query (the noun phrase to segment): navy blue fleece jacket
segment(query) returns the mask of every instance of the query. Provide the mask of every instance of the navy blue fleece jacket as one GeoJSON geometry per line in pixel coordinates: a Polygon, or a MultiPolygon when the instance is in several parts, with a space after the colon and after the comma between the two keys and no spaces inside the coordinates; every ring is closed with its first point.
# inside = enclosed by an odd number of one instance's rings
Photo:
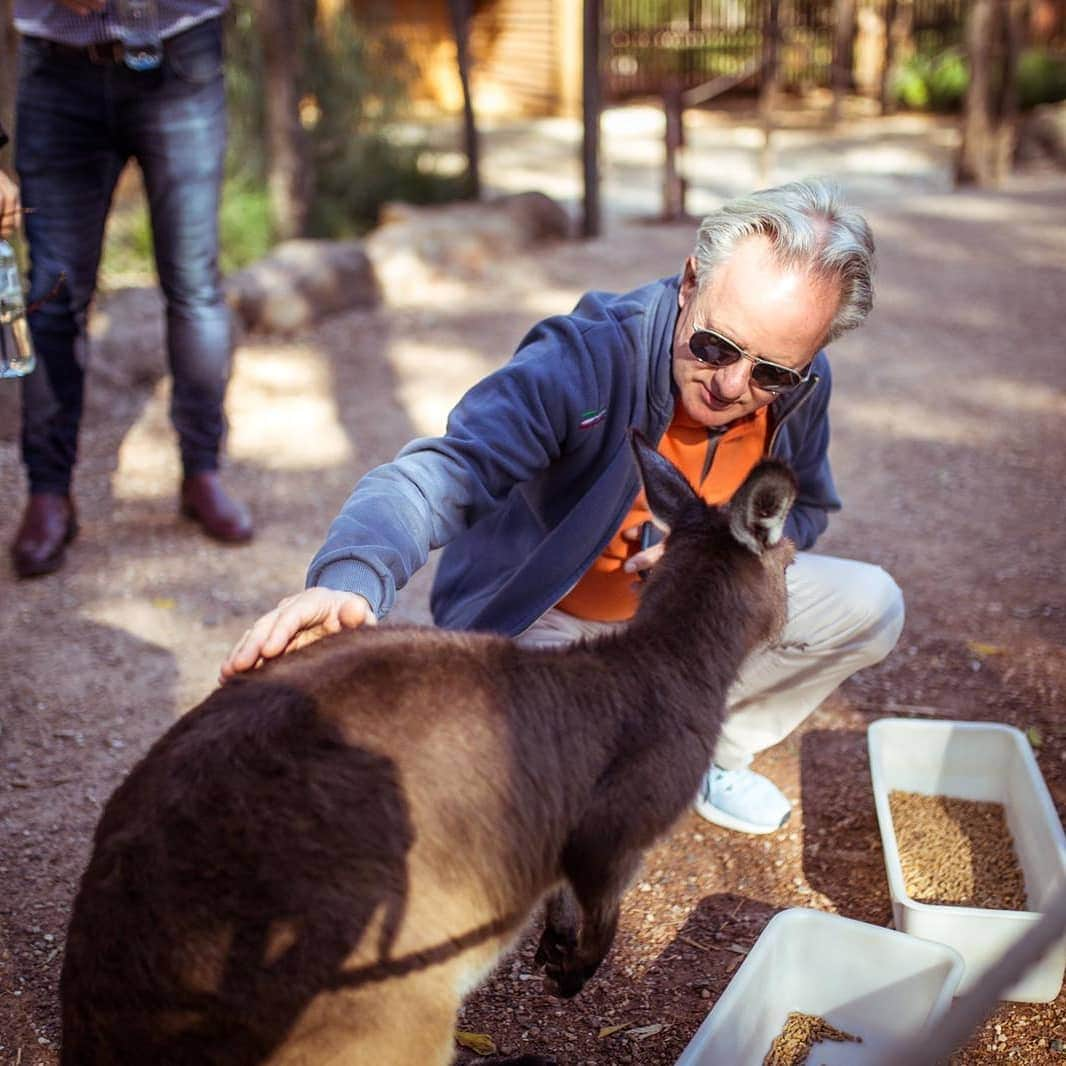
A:
{"type": "MultiPolygon", "coordinates": [[[[390,611],[397,592],[436,548],[444,547],[432,593],[433,618],[440,626],[519,634],[567,593],[613,537],[640,491],[626,430],[633,426],[658,443],[673,415],[672,340],[678,313],[678,278],[672,276],[623,295],[588,292],[569,315],[548,318],[532,329],[508,363],[470,389],[451,412],[444,436],[412,440],[391,462],[373,469],[360,480],[311,563],[306,584],[363,594],[380,618],[390,611]]],[[[826,527],[828,512],[840,509],[828,462],[830,374],[824,351],[816,356],[809,382],[771,405],[771,453],[792,464],[800,490],[786,531],[800,549],[809,548],[826,527]]]]}

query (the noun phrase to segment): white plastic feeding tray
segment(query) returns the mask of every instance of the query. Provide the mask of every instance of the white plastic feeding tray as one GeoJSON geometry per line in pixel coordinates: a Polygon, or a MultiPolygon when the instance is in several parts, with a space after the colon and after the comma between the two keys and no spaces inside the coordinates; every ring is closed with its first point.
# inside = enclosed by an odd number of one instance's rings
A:
{"type": "MultiPolygon", "coordinates": [[[[1057,890],[1066,882],[1066,836],[1025,734],[1005,724],[888,718],[873,722],[867,731],[871,774],[896,929],[953,946],[964,957],[966,968],[959,992],[969,991],[976,979],[1037,921],[1057,890]],[[892,789],[1002,804],[1024,878],[1028,910],[1019,911],[925,904],[907,896],[889,801],[892,789]]],[[[1047,1002],[1057,998],[1066,965],[1066,941],[1059,942],[1026,976],[1004,994],[1004,999],[1028,1002],[1047,1002]]]]}
{"type": "Polygon", "coordinates": [[[963,961],[953,949],[891,930],[811,909],[793,908],[772,917],[726,989],[680,1057],[675,1066],[760,1066],[791,1011],[819,1016],[831,1025],[863,1039],[861,1043],[820,1042],[810,1060],[828,1066],[856,1066],[879,1061],[901,1041],[920,1037],[946,1012],[962,973],[963,961]]]}

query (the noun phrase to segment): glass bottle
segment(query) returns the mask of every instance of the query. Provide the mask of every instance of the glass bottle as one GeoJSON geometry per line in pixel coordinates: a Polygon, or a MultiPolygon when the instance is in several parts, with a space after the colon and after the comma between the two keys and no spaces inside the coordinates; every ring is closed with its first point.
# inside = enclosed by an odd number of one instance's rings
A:
{"type": "Polygon", "coordinates": [[[36,364],[35,354],[26,316],[25,298],[18,264],[14,249],[8,241],[0,238],[0,379],[22,377],[32,372],[36,364]]]}
{"type": "Polygon", "coordinates": [[[120,37],[124,47],[124,62],[127,67],[138,72],[156,69],[161,65],[163,54],[163,44],[160,33],[158,6],[156,0],[118,0],[117,6],[120,37]]]}

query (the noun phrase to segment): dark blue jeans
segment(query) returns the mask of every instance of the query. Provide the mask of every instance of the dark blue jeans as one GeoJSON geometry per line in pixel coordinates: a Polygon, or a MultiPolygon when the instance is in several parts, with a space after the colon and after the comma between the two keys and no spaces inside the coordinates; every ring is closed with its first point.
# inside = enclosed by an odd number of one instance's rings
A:
{"type": "Polygon", "coordinates": [[[162,67],[137,74],[120,63],[100,65],[31,37],[21,41],[17,106],[17,165],[30,255],[30,302],[44,301],[29,317],[39,368],[23,382],[22,451],[32,492],[68,492],[75,460],[87,360],[87,316],[95,287],[105,223],[118,174],[131,156],[139,162],[147,191],[158,274],[166,302],[168,359],[173,382],[170,416],[179,438],[183,468],[186,475],[216,469],[224,426],[223,403],[231,356],[230,319],[222,294],[218,258],[218,215],[226,137],[221,23],[212,19],[168,40],[162,67]],[[49,297],[61,275],[66,281],[49,297]]]}

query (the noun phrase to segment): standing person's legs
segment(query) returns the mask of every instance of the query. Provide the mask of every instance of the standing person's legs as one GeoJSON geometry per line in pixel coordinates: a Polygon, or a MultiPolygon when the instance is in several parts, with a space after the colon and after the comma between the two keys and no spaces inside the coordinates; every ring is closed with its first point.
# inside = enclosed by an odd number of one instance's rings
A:
{"type": "Polygon", "coordinates": [[[893,579],[880,567],[860,562],[800,552],[787,572],[788,622],[776,642],[757,651],[745,660],[728,700],[729,713],[711,765],[696,801],[697,812],[714,823],[749,832],[771,832],[789,819],[790,803],[772,782],[748,769],[755,754],[779,742],[801,724],[848,676],[885,658],[896,644],[904,622],[903,596],[893,579]]]}
{"type": "Polygon", "coordinates": [[[38,359],[38,369],[24,380],[22,388],[22,452],[29,482],[30,502],[11,552],[19,576],[51,572],[61,564],[64,546],[77,529],[69,496],[76,455],[86,367],[88,309],[94,291],[104,229],[113,190],[125,159],[110,143],[107,120],[108,69],[53,56],[42,43],[25,40],[21,43],[17,107],[17,165],[25,214],[24,227],[30,250],[30,304],[29,323],[38,359]]]}
{"type": "Polygon", "coordinates": [[[230,371],[231,345],[230,313],[223,296],[219,263],[219,212],[226,143],[226,118],[221,23],[210,19],[168,42],[163,69],[151,87],[131,94],[124,107],[129,148],[142,166],[152,222],[157,268],[166,303],[168,358],[173,380],[170,417],[178,435],[183,469],[183,510],[199,521],[210,535],[226,541],[246,541],[253,532],[248,511],[224,494],[216,475],[225,425],[223,404],[230,371]]]}

